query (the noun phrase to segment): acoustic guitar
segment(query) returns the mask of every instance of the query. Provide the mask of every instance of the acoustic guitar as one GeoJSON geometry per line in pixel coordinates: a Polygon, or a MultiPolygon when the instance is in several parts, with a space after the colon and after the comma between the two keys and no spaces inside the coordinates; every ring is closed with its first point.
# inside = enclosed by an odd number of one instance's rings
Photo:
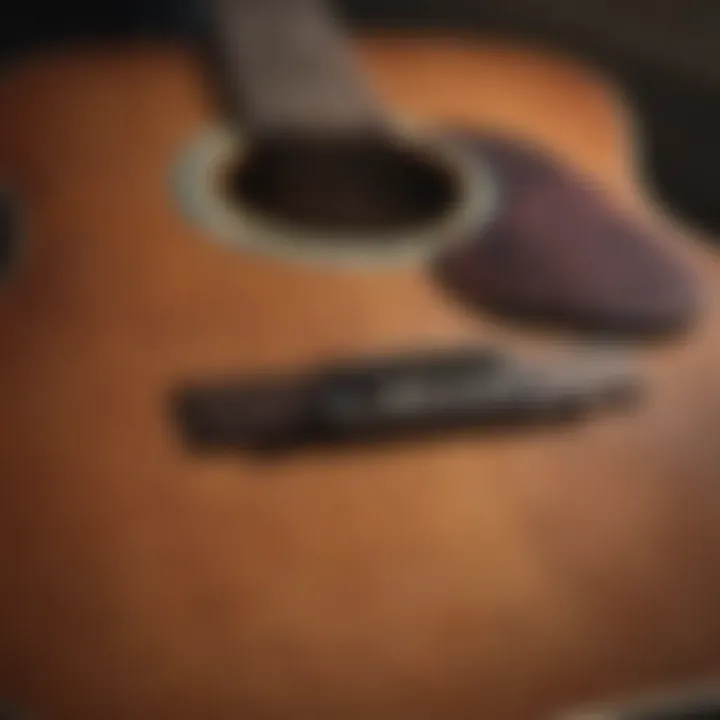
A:
{"type": "MultiPolygon", "coordinates": [[[[0,293],[1,372],[0,689],[7,700],[40,718],[60,719],[453,718],[523,719],[551,717],[576,705],[711,675],[720,665],[720,511],[718,265],[713,253],[662,217],[643,192],[633,165],[638,144],[627,110],[595,71],[533,48],[428,36],[359,38],[354,45],[374,92],[392,109],[389,120],[359,91],[341,47],[325,66],[327,82],[308,103],[306,73],[318,73],[317,63],[295,67],[298,85],[268,94],[281,75],[270,57],[292,58],[292,35],[264,36],[262,23],[248,27],[239,46],[222,31],[243,26],[226,14],[215,25],[223,87],[243,86],[243,103],[220,102],[205,59],[193,48],[145,43],[78,47],[34,56],[6,71],[0,86],[0,160],[17,249],[0,293]],[[422,443],[381,444],[268,457],[191,452],[183,441],[167,398],[186,383],[238,373],[278,372],[332,360],[470,343],[528,342],[476,309],[471,312],[432,280],[416,259],[486,217],[493,189],[483,159],[444,139],[443,128],[493,134],[542,147],[613,197],[615,203],[662,230],[669,252],[683,258],[701,284],[706,313],[686,339],[638,350],[649,392],[636,411],[569,428],[501,436],[453,435],[422,443]],[[298,127],[308,132],[280,156],[285,178],[309,164],[303,154],[321,136],[339,142],[332,153],[314,145],[313,168],[373,155],[346,139],[382,138],[420,168],[428,159],[467,195],[459,210],[421,218],[401,183],[386,183],[373,201],[392,195],[398,215],[361,216],[359,231],[332,241],[295,230],[262,177],[279,162],[266,138],[293,138],[298,127]],[[252,183],[234,173],[244,150],[264,151],[252,183]],[[244,143],[227,118],[248,120],[244,143]],[[432,222],[433,233],[401,230],[432,222]]],[[[310,181],[299,209],[310,223],[330,205],[310,181]]],[[[332,201],[345,220],[355,209],[339,180],[332,201]]],[[[298,37],[327,40],[322,27],[310,24],[298,37]]],[[[561,337],[535,333],[532,342],[551,346],[561,337]]],[[[412,193],[438,182],[431,172],[412,193]]]]}

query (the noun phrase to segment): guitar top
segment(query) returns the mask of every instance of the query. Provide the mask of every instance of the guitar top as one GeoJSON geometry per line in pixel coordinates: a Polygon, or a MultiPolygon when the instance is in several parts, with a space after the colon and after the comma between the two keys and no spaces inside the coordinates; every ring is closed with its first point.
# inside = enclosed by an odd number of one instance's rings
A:
{"type": "Polygon", "coordinates": [[[124,44],[37,55],[7,72],[0,87],[0,166],[19,221],[11,223],[18,251],[0,290],[0,448],[3,460],[0,536],[0,686],[11,704],[48,718],[218,718],[540,718],[614,694],[710,672],[720,662],[718,613],[720,521],[717,434],[720,414],[718,269],[713,253],[656,214],[637,181],[627,120],[609,85],[572,62],[518,47],[387,36],[356,43],[371,88],[391,110],[381,132],[396,133],[404,152],[440,163],[459,188],[473,177],[472,214],[448,212],[440,225],[449,248],[460,229],[487,226],[491,216],[492,166],[443,129],[516,137],[584,177],[635,218],[658,229],[659,242],[700,284],[706,317],[680,341],[639,351],[651,393],[638,410],[579,426],[503,437],[457,435],[429,441],[320,451],[267,459],[245,454],[210,456],[189,452],[169,415],[167,397],[188,382],[233,374],[278,373],[340,359],[517,339],[484,311],[461,302],[428,271],[428,239],[403,217],[403,243],[334,255],[296,232],[291,246],[262,246],[271,235],[262,212],[237,218],[226,174],[266,132],[246,133],[232,115],[235,146],[226,145],[228,120],[196,52],[170,44],[124,44]],[[237,235],[240,221],[255,232],[251,240],[237,235]]]}

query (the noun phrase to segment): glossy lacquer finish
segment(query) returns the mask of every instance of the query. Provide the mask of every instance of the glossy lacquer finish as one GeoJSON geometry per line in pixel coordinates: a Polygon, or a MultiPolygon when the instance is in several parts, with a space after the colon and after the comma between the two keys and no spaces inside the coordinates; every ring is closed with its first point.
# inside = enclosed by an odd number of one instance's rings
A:
{"type": "MultiPolygon", "coordinates": [[[[207,459],[187,454],[167,417],[166,395],[181,381],[231,371],[290,367],[333,357],[493,338],[505,334],[440,290],[418,265],[338,271],[318,264],[285,262],[230,249],[184,221],[168,185],[169,170],[185,145],[217,118],[198,67],[190,54],[171,47],[99,48],[30,61],[5,75],[0,90],[0,167],[25,204],[27,242],[15,272],[0,292],[0,450],[3,456],[0,489],[0,691],[10,704],[52,719],[423,718],[539,719],[566,707],[669,682],[708,676],[719,664],[720,510],[718,271],[715,256],[672,229],[665,244],[694,270],[706,296],[707,320],[681,343],[648,349],[640,359],[653,392],[639,413],[566,431],[490,439],[461,438],[348,452],[316,453],[270,462],[241,458],[207,459]]],[[[499,128],[545,145],[603,185],[629,210],[646,214],[635,186],[623,121],[605,86],[561,60],[490,46],[387,39],[361,45],[362,57],[379,90],[399,114],[448,125],[499,128]]]]}

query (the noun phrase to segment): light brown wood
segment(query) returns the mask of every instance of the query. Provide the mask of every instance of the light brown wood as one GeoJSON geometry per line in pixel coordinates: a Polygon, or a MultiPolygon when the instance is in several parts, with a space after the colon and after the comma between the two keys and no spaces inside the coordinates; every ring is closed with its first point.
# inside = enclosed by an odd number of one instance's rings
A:
{"type": "MultiPolygon", "coordinates": [[[[463,315],[412,271],[339,273],[271,261],[227,250],[183,222],[166,184],[170,162],[214,113],[193,57],[172,47],[98,48],[28,61],[5,76],[0,87],[0,168],[28,205],[28,249],[11,282],[0,291],[0,510],[0,691],[41,718],[162,720],[474,718],[529,720],[596,697],[706,676],[720,666],[720,322],[719,271],[715,255],[687,237],[672,240],[696,267],[708,294],[704,326],[683,344],[642,351],[653,391],[641,413],[575,430],[488,441],[451,440],[419,446],[314,456],[268,464],[242,460],[200,460],[184,454],[166,418],[165,393],[180,378],[266,364],[276,366],[338,354],[498,334],[491,324],[463,315]]],[[[440,121],[499,127],[534,137],[597,176],[627,202],[636,202],[628,142],[617,104],[592,74],[557,59],[488,45],[386,39],[363,44],[362,55],[381,91],[400,113],[440,121]]]]}

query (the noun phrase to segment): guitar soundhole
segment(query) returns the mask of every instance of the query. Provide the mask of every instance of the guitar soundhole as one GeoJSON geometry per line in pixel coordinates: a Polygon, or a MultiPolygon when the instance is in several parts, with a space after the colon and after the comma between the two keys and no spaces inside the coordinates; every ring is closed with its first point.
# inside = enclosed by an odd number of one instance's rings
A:
{"type": "Polygon", "coordinates": [[[243,138],[225,128],[212,128],[184,149],[171,174],[176,197],[187,218],[211,233],[207,236],[243,251],[254,251],[296,261],[357,265],[426,261],[447,244],[462,241],[489,221],[495,207],[495,185],[489,168],[453,139],[403,129],[390,139],[332,145],[326,140],[316,143],[244,143],[243,138]]]}
{"type": "Polygon", "coordinates": [[[422,228],[448,213],[461,192],[457,177],[446,167],[419,153],[407,151],[391,144],[323,141],[318,143],[275,143],[260,147],[229,173],[227,188],[230,198],[273,220],[310,232],[336,232],[339,239],[362,232],[370,242],[374,236],[387,241],[393,233],[422,228]]]}

